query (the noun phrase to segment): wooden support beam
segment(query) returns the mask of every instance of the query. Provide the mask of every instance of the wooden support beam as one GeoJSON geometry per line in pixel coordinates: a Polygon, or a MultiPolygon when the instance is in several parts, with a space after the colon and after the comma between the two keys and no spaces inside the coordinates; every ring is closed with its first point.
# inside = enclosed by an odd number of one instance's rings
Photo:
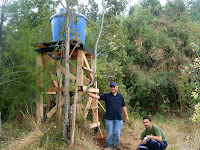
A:
{"type": "Polygon", "coordinates": [[[56,95],[57,92],[46,92],[46,94],[51,95],[56,95]]]}
{"type": "Polygon", "coordinates": [[[43,57],[47,60],[52,64],[55,64],[55,60],[47,54],[43,54],[43,57]]]}
{"type": "MultiPolygon", "coordinates": [[[[93,74],[88,70],[92,70],[90,68],[90,66],[85,55],[85,52],[83,56],[84,64],[86,66],[87,70],[86,70],[88,75],[90,79],[91,81],[93,77],[93,74]]],[[[83,67],[84,67],[84,66],[83,65],[83,67]]]]}
{"type": "Polygon", "coordinates": [[[50,76],[53,83],[55,87],[58,87],[58,83],[55,79],[54,75],[51,73],[50,72],[50,76]]]}
{"type": "MultiPolygon", "coordinates": [[[[89,88],[89,90],[87,91],[94,93],[99,93],[99,89],[95,88],[89,88]]],[[[78,86],[78,90],[80,91],[84,91],[85,92],[87,88],[86,86],[78,86]]]]}
{"type": "Polygon", "coordinates": [[[47,48],[47,46],[46,46],[41,43],[33,45],[36,47],[43,48],[47,48]]]}
{"type": "MultiPolygon", "coordinates": [[[[69,64],[69,67],[72,72],[77,73],[77,70],[73,65],[69,64]]],[[[83,74],[83,79],[86,84],[90,84],[91,81],[84,75],[83,74]]]]}
{"type": "Polygon", "coordinates": [[[58,105],[54,106],[47,114],[47,118],[50,118],[54,113],[55,115],[56,111],[64,105],[64,99],[63,98],[59,101],[58,105]]]}
{"type": "MultiPolygon", "coordinates": [[[[54,86],[58,87],[58,83],[55,79],[55,78],[52,73],[49,73],[50,76],[52,80],[52,82],[54,85],[54,86]]],[[[48,64],[44,58],[43,59],[43,63],[46,70],[47,72],[48,68],[48,64]]]]}
{"type": "MultiPolygon", "coordinates": [[[[51,64],[55,64],[55,60],[53,58],[46,54],[43,54],[45,59],[49,61],[51,64]]],[[[58,68],[61,69],[62,73],[65,74],[65,69],[59,62],[58,64],[58,68]]],[[[72,74],[70,72],[70,79],[74,82],[75,82],[75,78],[77,78],[72,74]]],[[[60,62],[60,60],[58,60],[56,61],[60,62]]]]}
{"type": "Polygon", "coordinates": [[[92,102],[92,98],[90,97],[89,96],[85,109],[84,114],[83,118],[84,116],[84,120],[85,118],[86,120],[88,113],[89,110],[86,108],[90,107],[90,106],[92,102]]]}
{"type": "MultiPolygon", "coordinates": [[[[95,121],[95,115],[98,122],[99,118],[97,117],[99,117],[98,113],[98,109],[94,109],[93,120],[94,123],[95,121]]],[[[95,58],[92,54],[91,56],[91,70],[94,70],[95,65],[94,67],[94,64],[95,58]]],[[[94,108],[98,107],[98,100],[97,99],[93,99],[92,103],[92,107],[94,108]]],[[[95,89],[97,89],[97,82],[94,82],[95,89]]],[[[96,94],[98,93],[93,93],[96,94]]]]}
{"type": "Polygon", "coordinates": [[[92,110],[94,118],[94,120],[97,125],[100,132],[101,137],[103,137],[102,131],[101,131],[98,119],[96,115],[95,116],[94,108],[93,110],[91,103],[90,106],[92,110]]]}
{"type": "Polygon", "coordinates": [[[89,126],[90,128],[94,128],[100,126],[100,122],[97,123],[99,124],[95,123],[91,123],[89,126]]]}
{"type": "MultiPolygon", "coordinates": [[[[58,87],[48,87],[46,91],[47,92],[58,92],[58,87]]],[[[60,92],[61,90],[64,94],[65,90],[65,87],[60,87],[60,92]]],[[[72,89],[69,90],[72,91],[72,89]]]]}
{"type": "MultiPolygon", "coordinates": [[[[83,59],[84,55],[85,55],[83,50],[78,50],[77,63],[77,72],[76,76],[77,80],[76,83],[76,87],[81,86],[83,86],[83,79],[84,73],[82,68],[84,64],[83,59]]],[[[80,118],[82,117],[83,113],[83,102],[81,102],[77,104],[77,117],[80,118]]],[[[76,101],[82,96],[83,92],[84,91],[78,91],[77,93],[77,97],[76,101]]]]}
{"type": "MultiPolygon", "coordinates": [[[[38,99],[36,103],[36,119],[38,124],[40,124],[43,119],[44,114],[43,110],[44,112],[43,107],[43,94],[42,92],[39,98],[38,96],[38,99]]],[[[36,65],[38,72],[39,70],[39,68],[43,67],[43,58],[42,54],[38,53],[37,56],[36,61],[36,65]]],[[[42,82],[43,82],[41,78],[40,80],[37,80],[37,85],[39,90],[43,85],[42,84],[42,82]]],[[[43,73],[39,72],[37,73],[41,74],[43,73]]]]}
{"type": "Polygon", "coordinates": [[[100,107],[96,106],[98,107],[91,107],[93,108],[89,107],[86,107],[86,109],[98,109],[100,107]]]}
{"type": "MultiPolygon", "coordinates": [[[[70,60],[77,60],[77,56],[72,56],[70,60]]],[[[85,55],[87,59],[90,59],[91,57],[91,55],[87,54],[85,55]]]]}
{"type": "Polygon", "coordinates": [[[102,108],[104,111],[105,113],[106,111],[104,107],[103,107],[101,103],[97,100],[99,104],[102,108]]]}
{"type": "Polygon", "coordinates": [[[40,100],[36,102],[36,115],[37,123],[40,124],[43,119],[44,112],[42,111],[44,111],[43,104],[43,94],[41,94],[40,99],[40,100]]]}
{"type": "Polygon", "coordinates": [[[92,70],[88,68],[83,66],[82,68],[93,73],[93,70],[92,70]]]}

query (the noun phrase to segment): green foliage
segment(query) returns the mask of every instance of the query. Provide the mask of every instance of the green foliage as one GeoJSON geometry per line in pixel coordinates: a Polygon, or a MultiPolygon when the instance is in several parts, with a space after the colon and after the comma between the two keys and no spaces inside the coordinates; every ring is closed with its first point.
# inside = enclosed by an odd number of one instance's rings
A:
{"type": "Polygon", "coordinates": [[[37,1],[28,1],[13,2],[8,5],[6,11],[8,17],[9,15],[9,19],[4,29],[5,35],[3,43],[2,53],[2,57],[0,77],[0,82],[5,84],[0,85],[1,95],[0,93],[1,102],[0,111],[4,112],[3,115],[4,120],[7,115],[16,114],[11,116],[13,117],[20,111],[18,110],[24,110],[28,109],[30,112],[34,111],[33,105],[38,91],[36,84],[36,80],[38,76],[36,69],[36,53],[32,44],[38,42],[47,41],[51,41],[51,31],[49,19],[55,7],[55,3],[52,1],[45,1],[41,2],[37,1]],[[8,82],[13,81],[14,82],[8,82]]]}
{"type": "MultiPolygon", "coordinates": [[[[167,1],[166,5],[162,7],[159,0],[143,0],[130,8],[129,15],[124,15],[128,2],[127,0],[106,0],[106,8],[103,32],[98,45],[97,76],[98,87],[101,93],[109,92],[109,82],[116,81],[119,85],[119,90],[125,97],[127,103],[131,108],[130,110],[139,112],[141,115],[150,113],[153,114],[162,114],[167,113],[172,109],[178,109],[185,110],[198,102],[189,97],[191,92],[195,86],[191,76],[183,76],[180,67],[186,64],[189,64],[195,56],[191,51],[190,42],[198,42],[200,35],[200,27],[198,19],[199,13],[197,6],[198,1],[194,1],[187,3],[182,0],[173,0],[167,1]]],[[[50,79],[46,76],[37,74],[35,62],[36,54],[32,45],[34,43],[51,41],[51,29],[49,20],[50,16],[54,14],[58,3],[53,1],[24,0],[26,1],[13,2],[7,6],[6,13],[7,21],[4,28],[3,49],[2,65],[0,75],[1,82],[17,79],[13,82],[9,82],[0,86],[1,94],[0,93],[1,102],[0,111],[3,111],[5,115],[9,115],[18,110],[26,109],[34,111],[33,105],[38,96],[42,93],[38,92],[35,80],[40,79],[46,81],[50,79]]],[[[86,46],[94,50],[96,41],[99,32],[102,17],[97,4],[94,0],[90,0],[88,6],[81,4],[77,9],[89,18],[86,35],[86,46]]],[[[74,1],[72,5],[77,5],[77,1],[74,1]]],[[[44,83],[43,88],[49,86],[44,83]]],[[[70,85],[73,89],[75,85],[70,85]]],[[[54,69],[55,65],[50,68],[54,69]]]]}
{"type": "Polygon", "coordinates": [[[200,103],[199,103],[194,106],[195,111],[194,109],[194,114],[193,114],[191,119],[194,123],[195,122],[199,123],[200,121],[200,103]]]}

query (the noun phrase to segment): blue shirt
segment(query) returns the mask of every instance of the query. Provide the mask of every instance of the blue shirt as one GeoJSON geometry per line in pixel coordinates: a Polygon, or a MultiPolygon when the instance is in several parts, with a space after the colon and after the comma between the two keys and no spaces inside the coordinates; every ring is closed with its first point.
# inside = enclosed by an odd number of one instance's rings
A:
{"type": "Polygon", "coordinates": [[[125,105],[125,103],[123,95],[117,92],[117,94],[115,97],[111,92],[109,93],[105,93],[107,94],[98,95],[100,96],[100,100],[104,100],[106,105],[106,119],[111,120],[122,120],[122,107],[126,106],[125,105]]]}

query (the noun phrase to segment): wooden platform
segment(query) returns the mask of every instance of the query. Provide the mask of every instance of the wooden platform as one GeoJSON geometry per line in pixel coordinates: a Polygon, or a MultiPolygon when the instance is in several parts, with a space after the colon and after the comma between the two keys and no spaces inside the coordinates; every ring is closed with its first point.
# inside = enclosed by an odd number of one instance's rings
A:
{"type": "MultiPolygon", "coordinates": [[[[49,118],[58,112],[60,118],[62,115],[62,107],[64,104],[64,92],[65,90],[63,81],[65,74],[65,68],[63,67],[64,59],[64,51],[65,47],[63,41],[55,42],[42,43],[32,44],[38,48],[34,51],[38,52],[37,59],[37,67],[40,72],[42,66],[46,71],[37,73],[40,74],[47,74],[49,77],[49,87],[46,88],[45,91],[41,91],[42,94],[37,102],[36,111],[37,121],[41,121],[44,117],[49,118]],[[48,99],[46,104],[44,104],[44,94],[48,94],[48,99]],[[50,109],[50,102],[55,100],[56,105],[50,109]],[[44,113],[44,105],[46,110],[44,113]]],[[[73,60],[73,64],[70,60],[69,69],[70,67],[70,74],[69,76],[72,84],[74,84],[74,87],[78,87],[78,92],[77,101],[85,91],[87,85],[90,84],[93,78],[93,73],[94,55],[93,51],[88,48],[82,44],[75,48],[76,42],[72,41],[70,44],[70,50],[69,54],[71,54],[71,60],[73,60]]],[[[77,105],[77,117],[83,116],[81,117],[87,118],[88,111],[92,110],[93,114],[93,123],[89,126],[93,128],[99,126],[100,124],[98,117],[98,111],[99,105],[98,107],[99,102],[93,98],[89,98],[85,107],[82,102],[77,105]]],[[[47,81],[43,81],[43,79],[38,79],[37,83],[38,85],[38,89],[44,89],[43,86],[47,81]]],[[[90,92],[95,93],[99,93],[99,89],[97,87],[97,83],[95,83],[94,86],[89,89],[90,92]]],[[[75,89],[70,89],[71,93],[75,92],[75,89]]]]}
{"type": "MultiPolygon", "coordinates": [[[[39,53],[50,53],[48,52],[52,53],[52,58],[57,59],[63,59],[64,57],[62,56],[65,56],[61,54],[59,58],[55,57],[57,51],[60,51],[64,46],[63,42],[61,41],[58,42],[54,42],[42,43],[32,44],[36,47],[38,47],[38,49],[34,50],[39,53]]],[[[76,46],[76,48],[72,55],[71,59],[74,61],[77,56],[77,51],[80,50],[84,50],[86,54],[86,58],[89,59],[90,59],[91,54],[92,55],[94,56],[94,52],[87,47],[81,43],[77,48],[76,46]]],[[[76,44],[76,42],[75,41],[70,43],[70,54],[71,52],[75,46],[76,44]]]]}

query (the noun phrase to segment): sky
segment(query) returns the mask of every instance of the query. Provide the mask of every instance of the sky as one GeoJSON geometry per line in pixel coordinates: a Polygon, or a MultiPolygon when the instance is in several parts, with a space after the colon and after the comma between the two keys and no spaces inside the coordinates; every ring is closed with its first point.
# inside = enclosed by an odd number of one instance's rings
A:
{"type": "MultiPolygon", "coordinates": [[[[129,10],[130,6],[134,6],[132,5],[139,3],[140,0],[129,0],[131,1],[129,5],[128,4],[127,13],[129,10]]],[[[99,5],[99,10],[101,13],[102,7],[101,5],[102,1],[103,0],[95,0],[95,3],[96,1],[99,5]]],[[[79,3],[84,3],[86,6],[88,4],[88,0],[79,0],[79,3]]],[[[160,0],[161,5],[164,6],[167,0],[160,0]]],[[[62,8],[62,4],[61,6],[60,4],[59,9],[62,8]]],[[[64,2],[63,4],[65,4],[64,2]]]]}
{"type": "MultiPolygon", "coordinates": [[[[137,4],[140,0],[129,0],[131,1],[130,4],[131,5],[137,4]]],[[[160,0],[160,2],[162,6],[165,5],[165,4],[167,0],[160,0]]],[[[80,0],[80,2],[85,3],[83,4],[88,4],[88,0],[80,0]]],[[[99,4],[101,4],[102,1],[100,0],[94,0],[99,4]]]]}
{"type": "MultiPolygon", "coordinates": [[[[129,8],[126,9],[129,10],[130,7],[131,6],[135,4],[139,3],[140,0],[129,0],[131,1],[128,7],[129,7],[129,8]]],[[[99,9],[101,12],[102,8],[101,6],[102,0],[95,0],[95,3],[96,1],[99,5],[99,9]]],[[[86,4],[88,4],[88,0],[80,0],[79,2],[86,4]]],[[[167,0],[160,0],[161,5],[164,6],[167,0]]]]}

